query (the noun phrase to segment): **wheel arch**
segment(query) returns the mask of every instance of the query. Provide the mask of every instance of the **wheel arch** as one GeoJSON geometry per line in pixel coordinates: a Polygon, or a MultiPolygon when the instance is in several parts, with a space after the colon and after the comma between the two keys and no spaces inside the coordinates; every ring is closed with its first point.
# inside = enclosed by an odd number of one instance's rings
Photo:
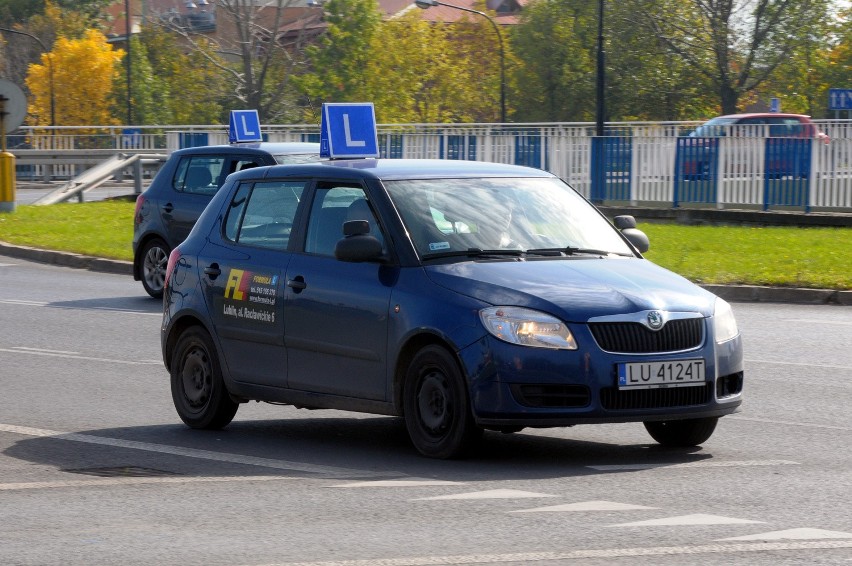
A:
{"type": "Polygon", "coordinates": [[[214,346],[218,349],[218,345],[213,337],[214,335],[198,316],[187,314],[174,321],[169,329],[163,344],[164,358],[165,365],[168,371],[171,372],[172,366],[174,349],[181,335],[191,328],[198,327],[207,332],[213,342],[214,346]]]}
{"type": "Polygon", "coordinates": [[[133,263],[132,267],[134,280],[139,281],[142,277],[141,273],[142,251],[150,241],[159,240],[163,242],[167,248],[171,251],[172,248],[162,235],[155,232],[149,232],[141,237],[137,244],[134,252],[133,263]]]}
{"type": "Polygon", "coordinates": [[[393,375],[393,387],[392,391],[394,407],[399,415],[404,415],[404,406],[403,402],[405,375],[408,368],[416,353],[426,346],[434,345],[446,349],[455,361],[463,377],[467,380],[467,376],[462,363],[458,356],[458,352],[448,340],[437,333],[424,331],[409,337],[400,349],[397,357],[393,375]]]}

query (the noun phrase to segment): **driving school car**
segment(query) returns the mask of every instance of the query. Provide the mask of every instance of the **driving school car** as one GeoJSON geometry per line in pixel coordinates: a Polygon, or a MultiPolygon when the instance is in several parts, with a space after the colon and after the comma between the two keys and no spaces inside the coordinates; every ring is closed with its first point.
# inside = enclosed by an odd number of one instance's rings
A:
{"type": "Polygon", "coordinates": [[[313,409],[329,408],[403,417],[414,447],[428,457],[448,458],[462,455],[485,430],[512,432],[528,427],[560,427],[592,423],[638,422],[663,445],[692,446],[707,441],[720,417],[735,412],[742,401],[743,359],[741,339],[731,308],[724,300],[641,257],[649,244],[631,217],[616,217],[614,225],[565,182],[544,171],[515,166],[463,161],[346,159],[306,164],[256,168],[229,176],[187,238],[170,255],[166,276],[161,341],[175,406],[182,421],[194,428],[222,428],[233,419],[241,402],[257,400],[313,409]]]}

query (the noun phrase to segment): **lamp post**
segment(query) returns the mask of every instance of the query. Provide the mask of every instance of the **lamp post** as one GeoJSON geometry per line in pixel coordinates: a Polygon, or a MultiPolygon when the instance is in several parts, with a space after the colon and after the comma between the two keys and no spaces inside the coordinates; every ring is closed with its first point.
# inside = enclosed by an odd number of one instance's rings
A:
{"type": "Polygon", "coordinates": [[[0,28],[0,31],[27,36],[37,42],[47,56],[50,97],[50,126],[56,126],[56,109],[55,98],[54,77],[54,73],[52,61],[52,57],[44,43],[37,37],[27,32],[5,28],[0,28]]]}
{"type": "Polygon", "coordinates": [[[129,126],[133,124],[132,115],[132,65],[131,61],[132,57],[131,36],[132,33],[129,0],[125,0],[125,23],[127,60],[126,69],[127,97],[127,125],[129,126]]]}
{"type": "Polygon", "coordinates": [[[604,136],[605,92],[605,60],[604,37],[604,0],[599,0],[598,5],[598,27],[597,50],[596,89],[596,135],[600,137],[604,136]]]}
{"type": "Polygon", "coordinates": [[[500,53],[500,107],[501,123],[506,123],[506,95],[505,66],[505,54],[502,35],[498,26],[492,17],[483,12],[468,8],[450,4],[437,0],[415,0],[415,4],[422,9],[427,9],[436,6],[443,6],[479,15],[484,17],[489,21],[497,35],[500,53]]]}

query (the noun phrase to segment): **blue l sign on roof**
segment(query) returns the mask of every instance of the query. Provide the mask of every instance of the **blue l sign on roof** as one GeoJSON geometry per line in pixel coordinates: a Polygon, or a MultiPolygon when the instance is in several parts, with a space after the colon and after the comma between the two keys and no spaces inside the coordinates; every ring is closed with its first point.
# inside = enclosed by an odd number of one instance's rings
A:
{"type": "Polygon", "coordinates": [[[356,158],[375,157],[379,156],[375,115],[373,103],[324,103],[322,110],[320,149],[320,156],[328,158],[356,158]]]}
{"type": "Polygon", "coordinates": [[[251,142],[262,141],[258,114],[256,110],[233,110],[230,112],[229,135],[229,143],[244,142],[251,142]]]}

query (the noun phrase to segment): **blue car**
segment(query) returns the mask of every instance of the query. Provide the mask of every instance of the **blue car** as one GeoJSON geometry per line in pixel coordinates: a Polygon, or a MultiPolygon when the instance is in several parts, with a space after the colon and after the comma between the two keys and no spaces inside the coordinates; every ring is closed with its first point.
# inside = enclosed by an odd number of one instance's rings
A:
{"type": "Polygon", "coordinates": [[[461,457],[486,430],[513,432],[529,427],[562,427],[590,423],[641,422],[658,443],[674,446],[696,446],[711,437],[719,417],[735,412],[742,401],[743,361],[741,338],[730,306],[724,300],[641,257],[649,243],[630,216],[616,217],[613,224],[571,187],[547,172],[523,167],[464,161],[359,159],[256,168],[233,174],[211,201],[185,241],[170,253],[166,274],[161,341],[174,404],[181,419],[192,428],[217,429],[231,423],[240,404],[252,400],[404,417],[413,446],[426,457],[461,457]]]}

